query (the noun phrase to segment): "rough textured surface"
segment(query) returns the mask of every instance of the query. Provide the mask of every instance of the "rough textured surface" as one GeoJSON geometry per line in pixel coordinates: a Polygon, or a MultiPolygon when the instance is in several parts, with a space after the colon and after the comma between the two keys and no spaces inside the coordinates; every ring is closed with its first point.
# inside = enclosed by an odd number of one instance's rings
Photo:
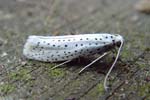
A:
{"type": "Polygon", "coordinates": [[[150,52],[150,27],[150,15],[143,14],[136,11],[133,6],[138,0],[0,0],[0,99],[3,100],[63,100],[142,100],[146,100],[150,99],[150,52]],[[26,60],[22,55],[23,46],[28,35],[52,35],[71,34],[85,33],[89,32],[103,32],[118,33],[125,37],[125,44],[121,56],[121,60],[117,62],[117,64],[110,77],[109,78],[109,83],[111,86],[111,91],[105,92],[103,88],[103,83],[104,77],[109,67],[112,63],[113,54],[106,57],[92,66],[80,75],[77,74],[81,68],[85,65],[89,63],[90,58],[84,60],[80,58],[80,64],[78,61],[74,61],[60,68],[53,70],[49,69],[56,64],[52,64],[26,60]]]}

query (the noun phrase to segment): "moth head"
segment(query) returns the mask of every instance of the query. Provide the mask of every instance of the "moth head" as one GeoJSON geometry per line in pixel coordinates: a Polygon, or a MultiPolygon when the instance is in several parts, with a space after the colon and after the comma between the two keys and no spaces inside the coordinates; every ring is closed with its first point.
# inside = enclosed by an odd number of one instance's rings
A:
{"type": "Polygon", "coordinates": [[[120,48],[118,49],[116,57],[108,72],[105,77],[104,82],[104,87],[107,92],[108,88],[106,83],[108,78],[108,77],[115,65],[118,59],[123,45],[124,41],[123,37],[121,35],[115,34],[117,35],[112,35],[111,38],[113,39],[114,36],[114,40],[111,41],[113,41],[113,45],[114,44],[120,48]]]}
{"type": "Polygon", "coordinates": [[[119,47],[120,47],[121,43],[125,42],[124,41],[123,37],[121,35],[117,34],[115,34],[114,37],[113,41],[112,39],[113,43],[114,44],[119,47]]]}

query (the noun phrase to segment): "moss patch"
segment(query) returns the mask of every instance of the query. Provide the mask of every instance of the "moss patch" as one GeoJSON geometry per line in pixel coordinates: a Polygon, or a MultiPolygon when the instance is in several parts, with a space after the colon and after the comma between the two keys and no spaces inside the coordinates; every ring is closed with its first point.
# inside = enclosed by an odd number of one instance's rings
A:
{"type": "Polygon", "coordinates": [[[0,93],[5,94],[11,93],[12,92],[16,89],[14,85],[10,84],[3,84],[1,85],[0,86],[0,93]]]}
{"type": "Polygon", "coordinates": [[[26,69],[21,69],[21,70],[13,72],[12,71],[9,75],[9,78],[12,80],[20,80],[24,81],[32,79],[32,76],[30,74],[30,70],[26,69]]]}
{"type": "Polygon", "coordinates": [[[143,68],[147,67],[147,64],[143,62],[136,62],[136,64],[137,64],[139,68],[143,69],[143,68]]]}
{"type": "Polygon", "coordinates": [[[60,69],[56,68],[58,69],[49,70],[48,76],[49,75],[51,77],[57,78],[62,77],[66,74],[65,73],[64,70],[60,69]]]}
{"type": "Polygon", "coordinates": [[[150,94],[150,84],[146,83],[148,84],[145,84],[139,87],[139,89],[138,94],[143,97],[145,96],[149,96],[150,94]]]}
{"type": "Polygon", "coordinates": [[[98,90],[100,94],[100,95],[104,94],[104,90],[105,92],[104,87],[102,83],[99,83],[97,86],[98,90]]]}

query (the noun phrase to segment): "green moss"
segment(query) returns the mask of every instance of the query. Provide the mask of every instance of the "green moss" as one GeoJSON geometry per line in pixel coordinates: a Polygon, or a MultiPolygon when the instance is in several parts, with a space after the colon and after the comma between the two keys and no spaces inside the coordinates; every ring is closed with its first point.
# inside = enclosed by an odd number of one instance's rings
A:
{"type": "Polygon", "coordinates": [[[89,93],[88,95],[91,97],[93,97],[94,100],[98,98],[97,97],[104,95],[105,89],[104,91],[103,83],[98,83],[100,84],[96,84],[98,85],[92,89],[89,93]]]}
{"type": "Polygon", "coordinates": [[[126,51],[125,51],[120,54],[124,57],[122,58],[126,58],[130,57],[130,53],[126,51]]]}
{"type": "Polygon", "coordinates": [[[0,86],[0,92],[3,94],[7,94],[12,92],[16,89],[14,85],[8,84],[3,84],[1,85],[0,86]]]}
{"type": "Polygon", "coordinates": [[[139,87],[138,95],[139,94],[141,96],[146,96],[150,95],[150,84],[145,84],[139,87]]]}
{"type": "Polygon", "coordinates": [[[137,62],[135,63],[139,66],[138,67],[142,69],[146,67],[148,65],[145,63],[141,62],[137,62]]]}
{"type": "Polygon", "coordinates": [[[150,47],[148,47],[144,50],[148,52],[150,51],[150,47]]]}
{"type": "Polygon", "coordinates": [[[19,80],[26,81],[24,80],[29,80],[33,77],[30,75],[30,71],[27,69],[22,69],[20,70],[15,72],[11,72],[9,75],[9,78],[12,80],[19,80]]]}
{"type": "Polygon", "coordinates": [[[101,95],[104,94],[104,90],[105,92],[103,84],[101,83],[100,82],[97,86],[98,90],[101,95]]]}
{"type": "Polygon", "coordinates": [[[95,97],[99,96],[99,93],[101,95],[98,90],[99,89],[95,89],[88,94],[90,97],[95,97]]]}
{"type": "Polygon", "coordinates": [[[58,69],[49,70],[49,74],[47,74],[51,77],[60,78],[58,77],[62,77],[66,74],[65,73],[62,69],[60,69],[56,68],[58,69]]]}

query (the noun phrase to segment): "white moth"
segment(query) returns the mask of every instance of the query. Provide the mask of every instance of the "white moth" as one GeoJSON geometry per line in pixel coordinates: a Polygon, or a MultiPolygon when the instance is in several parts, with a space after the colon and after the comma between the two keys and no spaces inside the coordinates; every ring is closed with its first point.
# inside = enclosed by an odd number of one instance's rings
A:
{"type": "Polygon", "coordinates": [[[88,65],[83,68],[80,72],[84,71],[83,70],[91,65],[101,58],[106,55],[109,47],[114,48],[118,45],[116,44],[120,44],[120,45],[117,56],[114,62],[106,76],[104,81],[104,85],[105,89],[107,89],[106,82],[107,78],[114,66],[119,56],[119,54],[123,44],[123,38],[121,35],[115,34],[101,33],[98,33],[94,34],[88,34],[74,35],[56,36],[37,36],[33,35],[28,38],[26,43],[24,47],[23,54],[27,57],[25,58],[32,59],[47,62],[53,62],[66,61],[53,68],[55,68],[59,66],[69,62],[74,59],[77,58],[84,56],[94,55],[94,54],[98,53],[102,54],[101,56],[96,59],[88,65]]]}

